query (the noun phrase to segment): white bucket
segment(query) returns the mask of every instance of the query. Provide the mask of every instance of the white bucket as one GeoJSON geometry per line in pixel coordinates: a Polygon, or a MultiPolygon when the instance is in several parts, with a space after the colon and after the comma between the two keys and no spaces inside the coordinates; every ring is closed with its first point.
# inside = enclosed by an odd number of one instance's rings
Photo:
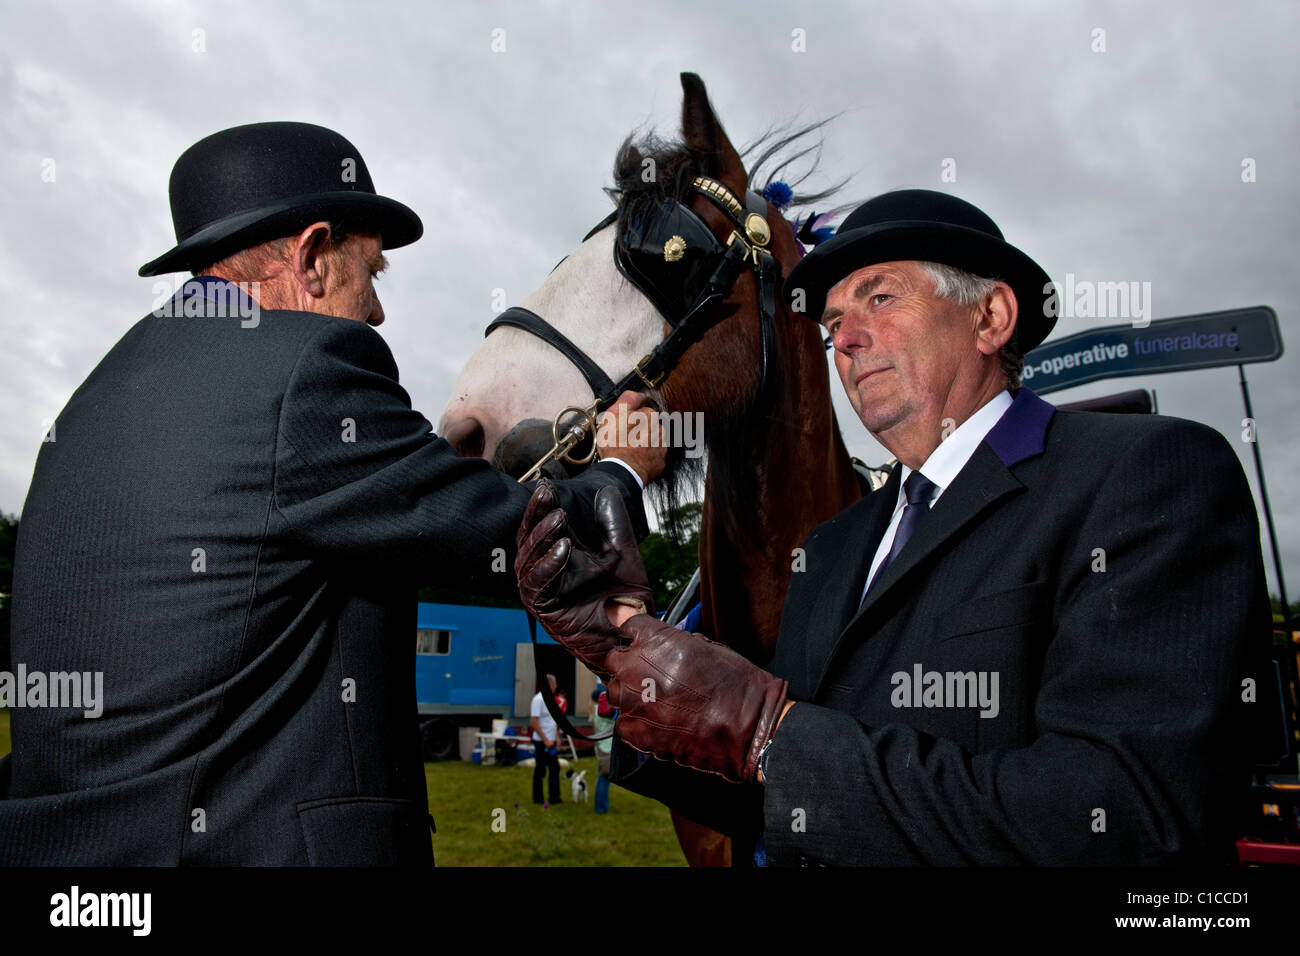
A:
{"type": "Polygon", "coordinates": [[[492,733],[496,736],[504,736],[509,724],[508,720],[502,719],[494,719],[492,722],[492,733]]]}

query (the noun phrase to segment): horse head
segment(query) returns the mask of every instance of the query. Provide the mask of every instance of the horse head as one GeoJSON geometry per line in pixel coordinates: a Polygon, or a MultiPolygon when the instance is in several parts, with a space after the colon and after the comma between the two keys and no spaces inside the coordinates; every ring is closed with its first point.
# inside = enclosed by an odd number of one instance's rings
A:
{"type": "MultiPolygon", "coordinates": [[[[595,378],[618,383],[671,334],[735,232],[752,242],[741,227],[756,206],[745,165],[712,109],[702,80],[685,72],[680,142],[628,137],[616,155],[613,193],[619,201],[616,213],[595,229],[512,314],[498,318],[459,376],[437,430],[463,454],[481,456],[518,478],[553,444],[552,423],[565,407],[588,407],[599,397],[597,384],[559,340],[568,340],[598,368],[595,378]],[[547,342],[539,330],[513,324],[528,312],[560,335],[547,342]],[[694,225],[678,212],[684,208],[710,235],[677,235],[694,225]]],[[[644,376],[636,384],[661,411],[701,413],[707,431],[715,433],[753,408],[761,389],[783,376],[782,343],[793,333],[811,341],[817,355],[815,326],[802,319],[792,320],[780,296],[779,280],[801,255],[792,230],[775,207],[759,199],[763,251],[772,258],[772,281],[765,291],[748,268],[735,270],[737,275],[665,377],[644,376]],[[760,297],[766,292],[768,320],[789,326],[781,335],[763,330],[760,297]]],[[[680,447],[669,448],[669,480],[687,460],[680,447]]]]}
{"type": "MultiPolygon", "coordinates": [[[[700,631],[761,663],[772,655],[793,554],[815,526],[856,500],[860,490],[832,412],[824,346],[817,325],[787,308],[779,285],[802,254],[794,231],[776,206],[753,191],[758,168],[777,159],[774,175],[818,148],[814,144],[785,158],[784,151],[822,124],[760,139],[750,171],[724,131],[697,75],[685,73],[680,142],[649,136],[625,139],[614,163],[615,214],[591,232],[522,305],[497,317],[456,383],[438,430],[463,454],[484,456],[511,474],[523,475],[550,447],[566,406],[586,409],[632,380],[662,412],[699,414],[708,454],[700,532],[700,631]]],[[[680,842],[693,864],[729,860],[725,839],[673,815],[680,842]]],[[[663,503],[673,503],[701,460],[670,444],[665,472],[656,484],[663,503]]],[[[816,202],[835,190],[805,197],[767,183],[761,191],[785,204],[816,202]]]]}
{"type": "MultiPolygon", "coordinates": [[[[679,142],[648,135],[625,140],[614,162],[615,213],[588,236],[523,303],[532,318],[512,309],[498,317],[456,383],[438,431],[464,454],[481,455],[515,476],[523,475],[553,444],[552,425],[566,406],[588,408],[603,390],[617,392],[630,380],[664,413],[699,415],[707,455],[700,551],[704,632],[760,662],[771,657],[793,553],[811,531],[861,494],[831,408],[828,365],[819,326],[789,309],[779,287],[802,253],[793,229],[776,206],[754,191],[757,170],[776,159],[775,174],[818,149],[801,141],[821,123],[759,141],[750,171],[718,121],[700,78],[688,73],[681,76],[684,94],[679,142]]],[[[665,473],[656,484],[661,504],[674,504],[704,461],[670,443],[665,473]]],[[[827,195],[795,196],[787,185],[777,199],[808,204],[827,195]]],[[[777,195],[769,182],[761,192],[777,195]]]]}

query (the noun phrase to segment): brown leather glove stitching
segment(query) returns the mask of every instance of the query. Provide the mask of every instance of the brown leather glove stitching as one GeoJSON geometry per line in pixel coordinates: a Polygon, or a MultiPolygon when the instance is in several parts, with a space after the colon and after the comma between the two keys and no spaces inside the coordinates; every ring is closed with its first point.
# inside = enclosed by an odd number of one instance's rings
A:
{"type": "Polygon", "coordinates": [[[633,640],[629,647],[608,653],[610,700],[621,709],[616,728],[619,737],[637,750],[736,782],[750,782],[756,780],[758,757],[774,731],[787,698],[788,683],[771,675],[732,650],[695,634],[688,634],[648,616],[635,616],[623,624],[622,632],[633,640]],[[644,700],[641,688],[645,679],[654,680],[652,699],[644,700]]]}
{"type": "Polygon", "coordinates": [[[596,494],[594,512],[601,540],[599,553],[590,552],[572,533],[549,480],[540,482],[525,512],[518,536],[519,547],[516,566],[522,602],[551,636],[602,678],[608,677],[605,654],[625,641],[608,618],[606,603],[622,599],[652,609],[653,599],[621,495],[614,487],[603,488],[596,494]]]}

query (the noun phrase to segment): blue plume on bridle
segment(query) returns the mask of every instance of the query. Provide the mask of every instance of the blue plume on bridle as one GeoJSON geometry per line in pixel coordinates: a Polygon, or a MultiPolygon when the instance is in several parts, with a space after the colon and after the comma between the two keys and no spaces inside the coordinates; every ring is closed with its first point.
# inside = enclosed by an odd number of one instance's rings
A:
{"type": "MultiPolygon", "coordinates": [[[[792,227],[796,238],[804,247],[816,246],[832,237],[834,233],[834,227],[831,223],[832,213],[819,215],[814,211],[802,222],[797,221],[792,227]]],[[[793,191],[789,185],[780,181],[772,181],[759,193],[782,213],[789,207],[794,197],[793,191]]]]}
{"type": "Polygon", "coordinates": [[[775,206],[779,211],[784,212],[793,199],[793,190],[786,183],[779,181],[773,181],[764,188],[760,194],[775,206]]]}

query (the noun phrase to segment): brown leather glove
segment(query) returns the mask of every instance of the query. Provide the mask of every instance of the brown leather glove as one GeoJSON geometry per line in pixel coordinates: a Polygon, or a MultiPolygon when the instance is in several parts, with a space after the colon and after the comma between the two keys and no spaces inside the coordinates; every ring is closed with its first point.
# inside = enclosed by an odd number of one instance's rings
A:
{"type": "Polygon", "coordinates": [[[546,479],[537,486],[526,510],[518,537],[518,552],[515,565],[523,604],[549,634],[600,677],[607,678],[606,653],[623,640],[605,612],[608,600],[629,605],[641,612],[653,612],[653,598],[628,515],[619,492],[610,486],[597,491],[594,503],[595,521],[601,537],[599,555],[588,550],[573,536],[552,484],[546,479]]]}
{"type": "Polygon", "coordinates": [[[714,773],[734,782],[750,782],[756,780],[760,754],[776,730],[787,699],[787,681],[774,677],[732,650],[699,634],[688,633],[645,614],[629,618],[622,626],[623,634],[632,639],[630,646],[609,652],[606,661],[612,675],[607,684],[609,701],[620,710],[615,729],[619,737],[636,749],[695,769],[714,773]]]}

